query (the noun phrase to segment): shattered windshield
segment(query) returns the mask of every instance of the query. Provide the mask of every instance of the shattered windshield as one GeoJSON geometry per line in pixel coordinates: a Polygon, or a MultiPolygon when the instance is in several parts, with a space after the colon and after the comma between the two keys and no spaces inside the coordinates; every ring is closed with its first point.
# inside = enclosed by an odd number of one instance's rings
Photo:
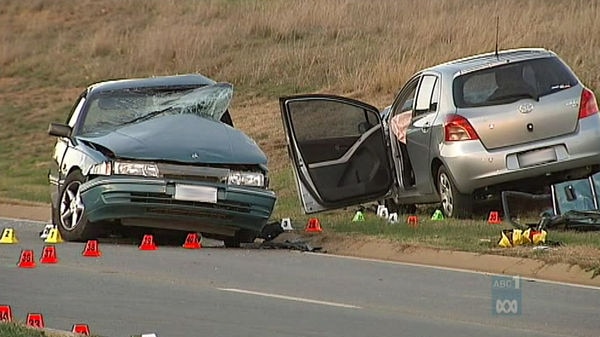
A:
{"type": "Polygon", "coordinates": [[[142,88],[117,90],[102,93],[93,98],[89,103],[81,133],[101,132],[115,129],[124,125],[139,123],[159,116],[179,114],[194,114],[201,117],[219,121],[230,105],[233,94],[233,86],[228,83],[218,83],[202,87],[162,88],[142,88]]]}

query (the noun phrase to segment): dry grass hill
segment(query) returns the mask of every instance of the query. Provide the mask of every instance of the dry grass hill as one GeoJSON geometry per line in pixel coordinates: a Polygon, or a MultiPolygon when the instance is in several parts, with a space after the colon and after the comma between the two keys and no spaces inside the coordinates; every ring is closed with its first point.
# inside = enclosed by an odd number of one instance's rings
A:
{"type": "MultiPolygon", "coordinates": [[[[402,84],[415,70],[447,60],[494,49],[496,15],[500,18],[499,45],[503,49],[529,46],[550,48],[560,54],[592,89],[600,88],[600,26],[596,23],[600,13],[599,1],[474,0],[374,0],[200,0],[196,1],[72,0],[3,0],[0,6],[0,175],[0,197],[47,201],[46,173],[52,141],[46,134],[47,122],[64,120],[76,95],[88,84],[106,79],[180,73],[199,72],[220,81],[229,81],[237,87],[233,110],[236,125],[256,139],[270,158],[270,165],[275,176],[288,165],[277,102],[277,96],[302,92],[326,92],[354,96],[381,107],[389,103],[402,84]]],[[[296,194],[275,178],[275,187],[281,195],[296,194]]]]}

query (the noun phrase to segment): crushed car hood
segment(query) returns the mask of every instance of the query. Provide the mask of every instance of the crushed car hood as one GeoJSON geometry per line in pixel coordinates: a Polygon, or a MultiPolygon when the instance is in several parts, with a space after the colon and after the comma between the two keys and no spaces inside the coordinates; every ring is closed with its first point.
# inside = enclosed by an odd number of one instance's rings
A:
{"type": "Polygon", "coordinates": [[[242,132],[223,123],[195,115],[187,114],[178,114],[157,117],[143,122],[127,125],[103,134],[88,134],[78,137],[80,140],[101,146],[111,151],[117,158],[192,163],[221,164],[267,164],[266,156],[254,141],[242,132]]]}

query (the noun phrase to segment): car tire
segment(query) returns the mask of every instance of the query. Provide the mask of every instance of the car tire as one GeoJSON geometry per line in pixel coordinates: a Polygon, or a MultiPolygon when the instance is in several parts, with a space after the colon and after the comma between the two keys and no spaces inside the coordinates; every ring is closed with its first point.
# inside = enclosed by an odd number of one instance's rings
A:
{"type": "Polygon", "coordinates": [[[258,235],[257,233],[247,230],[240,230],[232,237],[228,237],[223,240],[224,244],[226,248],[239,248],[242,243],[251,243],[255,240],[258,235]]]}
{"type": "Polygon", "coordinates": [[[438,170],[437,177],[437,183],[438,193],[440,197],[442,211],[445,217],[463,218],[470,217],[472,210],[473,198],[469,195],[463,194],[459,192],[453,180],[445,167],[441,166],[438,170]]]}
{"type": "Polygon", "coordinates": [[[80,188],[82,183],[85,182],[85,178],[80,171],[72,171],[66,178],[64,184],[61,189],[59,203],[53,211],[53,221],[63,238],[68,241],[85,241],[91,239],[96,239],[98,234],[98,227],[96,227],[87,220],[85,207],[81,201],[80,188]]]}

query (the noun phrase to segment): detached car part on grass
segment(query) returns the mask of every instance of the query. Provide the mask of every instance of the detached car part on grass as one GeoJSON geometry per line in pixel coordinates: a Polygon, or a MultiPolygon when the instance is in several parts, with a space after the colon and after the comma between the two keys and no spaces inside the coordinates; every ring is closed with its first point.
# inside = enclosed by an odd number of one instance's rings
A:
{"type": "Polygon", "coordinates": [[[581,83],[565,63],[553,52],[542,49],[519,49],[478,55],[445,63],[417,72],[398,93],[390,106],[382,111],[366,103],[334,95],[300,95],[280,98],[281,111],[302,205],[306,214],[382,200],[391,212],[406,212],[419,203],[440,203],[445,217],[470,217],[475,201],[497,198],[502,190],[514,190],[535,193],[556,182],[583,177],[600,170],[600,117],[594,94],[581,83]]]}
{"type": "Polygon", "coordinates": [[[533,194],[514,191],[502,191],[502,200],[504,216],[515,228],[523,230],[530,228],[537,230],[553,229],[587,231],[600,230],[600,172],[586,178],[560,182],[550,186],[551,193],[545,194],[533,194]],[[534,209],[540,209],[540,221],[535,224],[523,224],[518,221],[518,215],[521,211],[530,212],[534,209]]]}
{"type": "Polygon", "coordinates": [[[49,174],[53,221],[65,239],[79,241],[96,238],[104,226],[138,226],[174,230],[200,232],[206,236],[224,240],[227,246],[238,246],[243,242],[251,242],[258,236],[270,217],[276,198],[274,192],[268,189],[267,158],[255,142],[233,126],[228,109],[233,93],[232,84],[219,83],[200,75],[180,75],[104,82],[91,85],[80,95],[65,124],[50,123],[49,134],[57,138],[49,174]]]}

